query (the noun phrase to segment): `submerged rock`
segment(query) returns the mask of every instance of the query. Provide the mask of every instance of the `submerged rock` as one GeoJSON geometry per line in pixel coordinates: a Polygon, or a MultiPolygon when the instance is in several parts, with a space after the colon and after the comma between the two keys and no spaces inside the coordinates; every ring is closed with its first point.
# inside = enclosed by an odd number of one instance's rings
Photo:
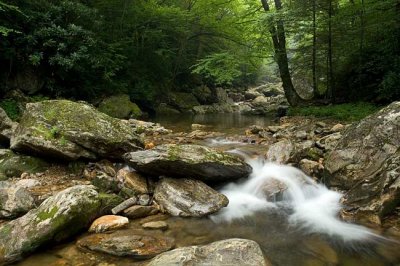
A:
{"type": "Polygon", "coordinates": [[[73,102],[65,100],[51,100],[40,102],[27,104],[26,109],[17,128],[11,140],[11,148],[18,151],[37,154],[37,155],[68,160],[75,160],[80,158],[93,159],[100,157],[119,159],[124,153],[140,149],[144,146],[141,138],[135,134],[130,126],[128,121],[116,119],[98,111],[93,107],[80,102],[73,102]]]}
{"type": "Polygon", "coordinates": [[[105,215],[95,220],[92,224],[89,229],[89,232],[93,232],[100,233],[107,231],[123,228],[129,224],[129,222],[128,218],[122,216],[112,215],[105,215]]]}
{"type": "Polygon", "coordinates": [[[394,102],[380,111],[364,119],[345,130],[342,137],[336,146],[328,155],[325,162],[326,176],[330,186],[334,186],[339,188],[349,190],[345,196],[345,204],[356,209],[359,214],[365,213],[369,216],[368,220],[375,221],[392,212],[400,202],[400,137],[399,133],[400,123],[400,102],[394,102]]]}
{"type": "Polygon", "coordinates": [[[244,162],[241,158],[206,147],[198,145],[185,145],[167,144],[154,147],[154,149],[129,153],[125,155],[126,161],[138,171],[148,175],[155,176],[188,177],[198,179],[205,181],[213,181],[213,182],[237,179],[248,176],[252,169],[249,165],[244,162]]]}
{"type": "Polygon", "coordinates": [[[52,241],[61,241],[71,236],[87,226],[96,217],[103,207],[101,198],[95,190],[93,186],[79,185],[62,191],[47,199],[36,209],[31,210],[25,215],[13,221],[0,225],[0,264],[11,263],[21,259],[41,246],[52,241]]]}
{"type": "Polygon", "coordinates": [[[151,258],[163,252],[170,250],[174,245],[173,239],[165,237],[142,235],[134,235],[130,234],[128,235],[124,232],[117,232],[109,234],[96,234],[85,237],[81,239],[77,242],[78,247],[108,254],[116,256],[127,256],[138,259],[146,259],[151,258]]]}
{"type": "Polygon", "coordinates": [[[142,224],[142,227],[146,229],[155,229],[166,230],[168,228],[168,224],[164,221],[151,221],[153,222],[149,222],[142,224]]]}
{"type": "Polygon", "coordinates": [[[161,207],[163,209],[173,216],[196,217],[205,216],[218,211],[220,209],[228,205],[228,201],[227,197],[219,193],[200,181],[188,179],[181,179],[163,178],[156,186],[154,197],[157,202],[161,207]]]}
{"type": "Polygon", "coordinates": [[[24,214],[35,207],[35,201],[33,197],[23,185],[14,184],[10,182],[4,181],[0,181],[0,218],[13,218],[24,214]]]}
{"type": "Polygon", "coordinates": [[[226,240],[219,241],[203,246],[193,246],[180,248],[169,251],[159,255],[152,260],[147,266],[181,265],[230,265],[253,266],[265,266],[271,264],[265,260],[260,247],[257,243],[251,240],[239,239],[228,239],[226,240]]]}

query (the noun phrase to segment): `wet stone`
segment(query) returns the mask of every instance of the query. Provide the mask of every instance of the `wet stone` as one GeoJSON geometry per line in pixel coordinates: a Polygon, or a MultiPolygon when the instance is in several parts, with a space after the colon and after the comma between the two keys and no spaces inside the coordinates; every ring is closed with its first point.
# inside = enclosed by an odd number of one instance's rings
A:
{"type": "Polygon", "coordinates": [[[78,247],[108,254],[116,256],[127,256],[138,259],[144,259],[151,258],[157,255],[173,248],[174,244],[173,239],[167,237],[143,235],[128,235],[124,232],[118,232],[110,234],[96,234],[85,237],[81,239],[77,242],[78,247]]]}

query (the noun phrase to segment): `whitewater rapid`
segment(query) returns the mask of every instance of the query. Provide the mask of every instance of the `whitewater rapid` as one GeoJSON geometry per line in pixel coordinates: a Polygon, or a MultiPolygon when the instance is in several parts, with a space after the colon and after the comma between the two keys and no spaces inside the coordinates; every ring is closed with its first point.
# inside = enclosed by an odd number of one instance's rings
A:
{"type": "Polygon", "coordinates": [[[342,207],[340,200],[343,195],[338,192],[330,190],[325,186],[316,182],[311,178],[295,167],[268,162],[258,158],[252,158],[246,157],[247,163],[252,166],[253,172],[247,180],[241,183],[231,183],[222,188],[220,192],[227,196],[229,200],[229,205],[211,218],[215,223],[226,222],[241,219],[254,214],[259,211],[266,211],[284,207],[289,210],[288,216],[289,226],[298,227],[312,233],[319,233],[343,239],[345,241],[361,241],[380,237],[376,235],[366,228],[358,225],[347,223],[339,219],[338,215],[342,207]],[[263,188],[272,182],[277,183],[277,180],[279,184],[284,184],[285,189],[283,192],[279,201],[268,200],[263,188]]]}

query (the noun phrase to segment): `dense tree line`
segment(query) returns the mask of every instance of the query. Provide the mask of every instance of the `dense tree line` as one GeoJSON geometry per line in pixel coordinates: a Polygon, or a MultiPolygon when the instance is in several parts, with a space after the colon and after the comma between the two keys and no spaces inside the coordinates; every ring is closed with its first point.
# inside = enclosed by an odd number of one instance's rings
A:
{"type": "Polygon", "coordinates": [[[267,72],[275,59],[289,101],[293,104],[317,102],[324,103],[360,100],[378,102],[388,102],[400,98],[400,18],[400,0],[244,0],[49,0],[0,0],[0,88],[3,96],[10,89],[19,88],[30,94],[41,94],[51,97],[67,97],[92,100],[105,95],[126,92],[143,106],[163,97],[173,90],[190,92],[195,87],[204,84],[211,86],[247,86],[275,73],[267,72]],[[313,98],[304,102],[298,92],[308,90],[313,98]]]}

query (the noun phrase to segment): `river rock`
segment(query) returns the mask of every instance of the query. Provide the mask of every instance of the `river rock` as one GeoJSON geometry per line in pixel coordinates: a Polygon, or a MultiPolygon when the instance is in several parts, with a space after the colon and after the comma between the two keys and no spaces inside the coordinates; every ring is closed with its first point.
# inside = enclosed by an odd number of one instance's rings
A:
{"type": "Polygon", "coordinates": [[[153,222],[149,222],[142,224],[142,227],[146,229],[153,229],[166,230],[168,228],[168,224],[164,221],[151,221],[153,222]]]}
{"type": "Polygon", "coordinates": [[[33,197],[23,185],[14,184],[10,182],[4,181],[0,181],[0,218],[12,218],[17,217],[26,213],[31,209],[35,208],[35,201],[33,197]]]}
{"type": "Polygon", "coordinates": [[[102,101],[97,109],[102,112],[112,117],[123,119],[135,118],[140,117],[142,113],[139,107],[134,103],[130,101],[129,95],[125,94],[118,95],[114,95],[107,98],[102,101]]]}
{"type": "Polygon", "coordinates": [[[17,125],[17,123],[13,122],[7,115],[5,111],[1,108],[0,109],[0,144],[2,143],[8,145],[13,132],[17,125]]]}
{"type": "Polygon", "coordinates": [[[205,181],[226,181],[240,178],[248,176],[251,171],[251,167],[240,158],[226,153],[220,152],[214,149],[198,145],[188,145],[167,144],[154,147],[154,149],[129,153],[125,154],[125,158],[129,164],[139,172],[152,176],[157,176],[186,177],[198,179],[205,181]]]}
{"type": "Polygon", "coordinates": [[[46,170],[50,165],[50,164],[39,158],[33,157],[32,156],[19,154],[7,149],[0,149],[0,177],[2,174],[4,178],[13,177],[18,177],[24,172],[32,174],[42,172],[46,170]]]}
{"type": "Polygon", "coordinates": [[[53,241],[61,241],[73,235],[90,224],[90,223],[98,214],[102,208],[102,200],[98,193],[95,191],[93,186],[82,185],[78,185],[62,191],[47,199],[37,208],[30,211],[22,217],[7,223],[0,225],[0,264],[11,263],[21,259],[44,244],[53,241]]]}
{"type": "Polygon", "coordinates": [[[265,266],[271,264],[265,260],[260,247],[257,243],[251,240],[241,239],[228,239],[226,240],[219,241],[203,246],[194,246],[178,248],[164,253],[157,256],[146,265],[150,266],[181,265],[230,265],[253,266],[265,266]]]}
{"type": "Polygon", "coordinates": [[[120,169],[117,173],[117,179],[124,184],[124,186],[128,187],[129,188],[137,194],[139,194],[150,193],[151,191],[150,187],[148,189],[148,182],[150,186],[151,180],[147,182],[145,177],[142,176],[136,172],[125,169],[120,169]]]}
{"type": "Polygon", "coordinates": [[[135,205],[128,208],[123,211],[123,215],[124,215],[132,219],[135,219],[144,217],[156,214],[157,212],[158,214],[158,208],[154,206],[147,206],[135,205]]]}
{"type": "Polygon", "coordinates": [[[17,128],[11,140],[11,149],[28,153],[32,153],[43,156],[68,160],[75,160],[80,158],[93,159],[100,157],[119,159],[124,153],[141,149],[144,145],[142,139],[132,131],[128,121],[116,119],[98,111],[93,107],[81,102],[73,102],[65,100],[51,100],[34,103],[30,103],[26,105],[26,109],[17,128]]]}
{"type": "Polygon", "coordinates": [[[266,154],[266,159],[269,161],[279,163],[287,163],[292,157],[295,151],[295,145],[289,140],[285,139],[271,145],[268,150],[266,154]]]}
{"type": "Polygon", "coordinates": [[[134,131],[138,134],[142,134],[143,133],[146,135],[161,135],[168,134],[172,133],[172,130],[167,129],[162,126],[158,123],[156,123],[144,121],[133,119],[129,119],[129,122],[134,131]]]}
{"type": "Polygon", "coordinates": [[[330,134],[326,136],[323,137],[316,142],[316,145],[317,147],[329,152],[330,151],[335,148],[335,147],[339,141],[342,137],[342,136],[341,132],[335,132],[337,133],[330,134]]]}
{"type": "Polygon", "coordinates": [[[341,189],[349,190],[346,194],[344,200],[345,204],[357,210],[360,214],[364,213],[371,216],[372,221],[379,219],[392,212],[400,202],[400,102],[395,102],[376,113],[351,126],[343,132],[343,136],[338,142],[336,146],[326,157],[325,165],[327,180],[331,186],[337,187],[341,189]]]}
{"type": "Polygon", "coordinates": [[[227,197],[219,193],[200,181],[189,179],[181,179],[163,178],[156,186],[154,197],[157,202],[161,207],[163,209],[173,216],[194,217],[201,217],[216,212],[220,209],[228,205],[228,201],[227,197]]]}
{"type": "Polygon", "coordinates": [[[89,233],[90,232],[100,233],[108,231],[122,228],[128,225],[130,223],[129,222],[128,218],[122,216],[112,215],[105,215],[95,220],[92,224],[89,229],[89,233]]]}
{"type": "Polygon", "coordinates": [[[173,239],[165,237],[157,236],[142,235],[126,234],[126,232],[116,232],[109,234],[94,234],[80,239],[77,243],[78,247],[117,256],[128,256],[137,259],[147,259],[169,250],[175,245],[173,239]]]}

